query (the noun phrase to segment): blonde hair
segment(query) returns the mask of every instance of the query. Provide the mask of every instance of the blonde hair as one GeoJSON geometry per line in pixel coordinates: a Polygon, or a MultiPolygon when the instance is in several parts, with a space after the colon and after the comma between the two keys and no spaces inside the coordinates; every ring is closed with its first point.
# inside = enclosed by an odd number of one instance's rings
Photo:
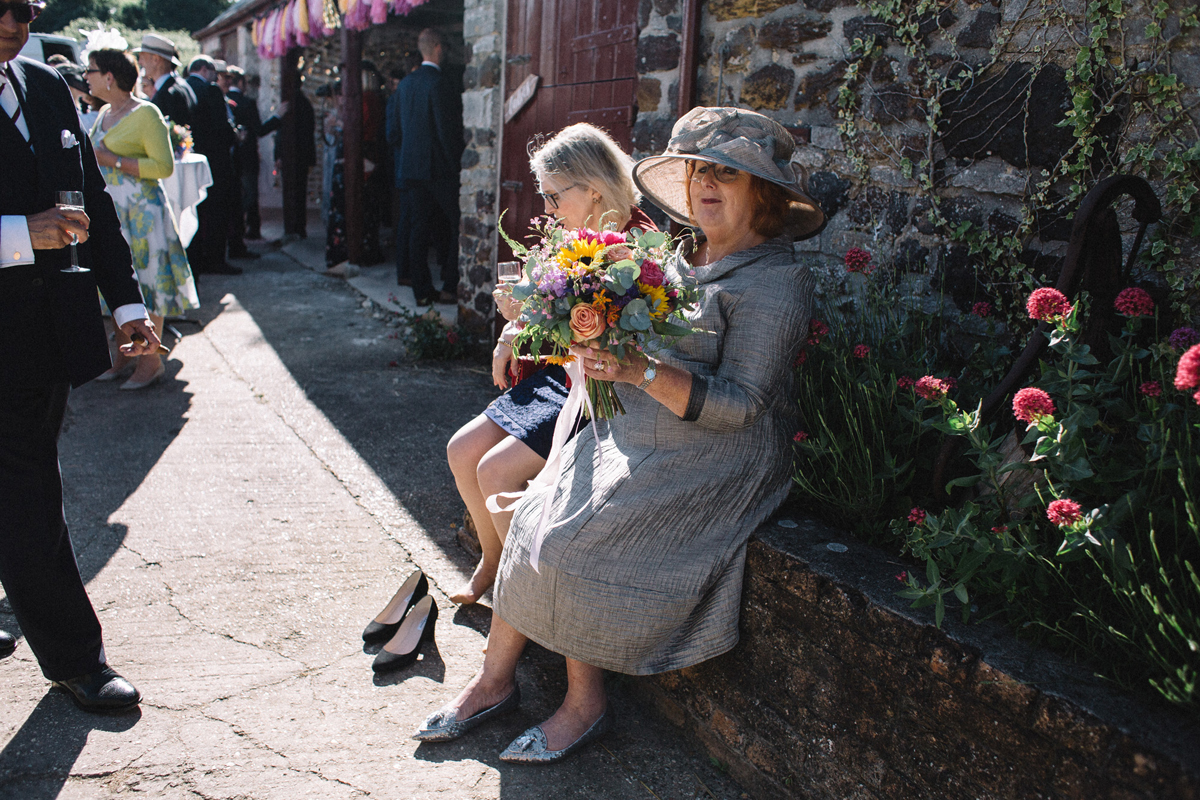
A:
{"type": "MultiPolygon", "coordinates": [[[[588,123],[577,123],[567,127],[543,143],[531,142],[529,149],[531,170],[540,182],[541,176],[560,176],[569,181],[586,185],[600,194],[605,223],[611,221],[613,211],[619,220],[626,220],[631,208],[639,203],[641,196],[632,180],[633,160],[616,143],[608,133],[588,123]]],[[[598,219],[588,223],[598,227],[602,222],[598,219]]]]}

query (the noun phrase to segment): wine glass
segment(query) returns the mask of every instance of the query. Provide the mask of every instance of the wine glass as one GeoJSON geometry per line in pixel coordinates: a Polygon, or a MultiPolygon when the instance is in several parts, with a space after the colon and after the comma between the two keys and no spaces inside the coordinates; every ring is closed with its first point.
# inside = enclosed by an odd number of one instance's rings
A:
{"type": "MultiPolygon", "coordinates": [[[[56,204],[59,209],[85,211],[83,192],[79,191],[59,191],[57,195],[57,200],[56,204]]],[[[72,243],[70,247],[72,267],[60,271],[64,273],[72,273],[89,272],[90,269],[79,267],[77,251],[77,236],[72,233],[72,243]]]]}
{"type": "Polygon", "coordinates": [[[497,263],[497,272],[498,280],[503,283],[518,283],[522,277],[521,262],[517,261],[505,261],[497,263]]]}

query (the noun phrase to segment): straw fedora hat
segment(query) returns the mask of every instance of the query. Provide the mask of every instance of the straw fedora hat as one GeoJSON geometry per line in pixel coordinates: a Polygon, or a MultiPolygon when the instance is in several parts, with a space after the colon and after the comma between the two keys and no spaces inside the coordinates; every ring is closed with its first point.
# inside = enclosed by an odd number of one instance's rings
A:
{"type": "Polygon", "coordinates": [[[675,220],[685,225],[694,225],[688,216],[686,197],[688,179],[684,161],[696,160],[728,166],[764,179],[785,189],[791,200],[784,231],[796,239],[811,236],[823,228],[825,217],[819,206],[805,193],[803,169],[789,161],[795,149],[793,138],[780,123],[756,112],[732,107],[696,107],[675,122],[668,146],[662,155],[645,158],[634,166],[634,181],[643,194],[675,220]]]}
{"type": "Polygon", "coordinates": [[[180,66],[177,48],[172,40],[154,33],[148,33],[143,35],[140,46],[131,52],[135,55],[145,52],[157,55],[168,60],[176,67],[180,66]]]}

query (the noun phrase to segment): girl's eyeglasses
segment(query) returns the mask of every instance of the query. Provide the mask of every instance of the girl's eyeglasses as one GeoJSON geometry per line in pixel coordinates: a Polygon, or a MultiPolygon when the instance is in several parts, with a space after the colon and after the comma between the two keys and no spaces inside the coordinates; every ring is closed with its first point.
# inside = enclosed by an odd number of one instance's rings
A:
{"type": "Polygon", "coordinates": [[[577,182],[557,192],[540,192],[538,193],[554,211],[558,209],[561,195],[568,191],[581,185],[577,182]]]}
{"type": "Polygon", "coordinates": [[[740,170],[731,167],[693,160],[686,160],[685,165],[689,179],[694,182],[702,182],[706,176],[711,175],[718,183],[730,183],[736,181],[741,174],[740,170]]]}
{"type": "Polygon", "coordinates": [[[11,11],[13,15],[14,21],[18,24],[28,24],[37,18],[40,13],[45,9],[45,2],[9,2],[0,2],[0,19],[11,11]]]}

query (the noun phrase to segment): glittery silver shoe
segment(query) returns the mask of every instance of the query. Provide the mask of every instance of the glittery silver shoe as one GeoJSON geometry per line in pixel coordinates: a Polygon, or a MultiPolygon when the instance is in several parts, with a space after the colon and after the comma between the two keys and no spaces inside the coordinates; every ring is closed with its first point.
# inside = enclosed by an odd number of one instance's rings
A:
{"type": "Polygon", "coordinates": [[[539,725],[527,730],[510,744],[499,756],[500,760],[511,763],[535,764],[556,762],[565,758],[606,733],[610,726],[610,715],[607,710],[577,740],[561,750],[553,751],[548,749],[546,736],[539,725]]]}
{"type": "Polygon", "coordinates": [[[422,728],[410,738],[418,741],[437,742],[451,741],[460,737],[473,728],[485,722],[499,718],[517,709],[521,699],[519,686],[514,686],[513,691],[505,698],[493,706],[483,710],[464,720],[456,720],[456,710],[450,707],[444,707],[427,718],[422,728]]]}

